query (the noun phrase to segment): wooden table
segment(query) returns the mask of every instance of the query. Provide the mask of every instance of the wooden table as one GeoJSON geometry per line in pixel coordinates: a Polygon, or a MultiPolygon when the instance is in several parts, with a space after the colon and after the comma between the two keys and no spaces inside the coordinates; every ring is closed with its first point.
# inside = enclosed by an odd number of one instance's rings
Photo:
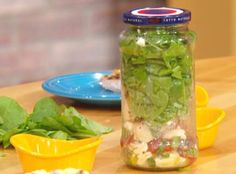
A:
{"type": "MultiPolygon", "coordinates": [[[[236,57],[220,57],[222,58],[205,59],[196,61],[196,81],[208,90],[210,97],[209,105],[223,108],[226,112],[226,117],[221,126],[220,127],[218,137],[215,143],[214,147],[201,151],[199,159],[191,167],[181,170],[181,173],[186,174],[220,174],[224,173],[231,174],[236,174],[236,119],[235,115],[236,111],[236,57]]],[[[71,100],[65,99],[58,97],[53,97],[60,103],[70,104],[76,106],[80,112],[106,125],[112,126],[115,130],[114,132],[108,135],[104,136],[104,141],[98,150],[94,167],[93,174],[108,174],[121,173],[119,174],[151,173],[149,172],[140,171],[128,168],[124,165],[120,157],[120,149],[119,145],[120,131],[120,108],[100,108],[92,106],[81,105],[71,100]]],[[[52,96],[41,89],[41,82],[36,82],[32,83],[9,87],[0,89],[0,95],[5,95],[15,98],[24,107],[31,111],[36,101],[43,96],[52,96]]],[[[19,162],[13,149],[5,150],[4,151],[7,155],[4,157],[0,158],[0,174],[22,174],[19,162]]],[[[175,172],[166,172],[164,173],[180,173],[180,172],[173,171],[175,172]]]]}

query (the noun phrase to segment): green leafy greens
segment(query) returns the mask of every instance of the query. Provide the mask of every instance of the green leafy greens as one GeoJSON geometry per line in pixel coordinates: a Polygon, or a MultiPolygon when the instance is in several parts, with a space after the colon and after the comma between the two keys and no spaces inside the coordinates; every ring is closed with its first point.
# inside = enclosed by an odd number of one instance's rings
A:
{"type": "Polygon", "coordinates": [[[142,28],[130,27],[130,29],[121,35],[120,44],[120,50],[122,58],[121,66],[122,70],[122,75],[121,75],[123,83],[125,96],[129,102],[129,106],[133,116],[138,119],[143,119],[149,121],[156,126],[163,124],[175,117],[188,114],[189,110],[189,103],[192,97],[193,77],[193,66],[191,50],[191,44],[194,39],[194,34],[189,31],[179,31],[173,28],[166,29],[153,27],[151,28],[142,28]],[[142,38],[145,42],[145,45],[138,44],[138,39],[142,38]]]}
{"type": "Polygon", "coordinates": [[[6,97],[0,97],[0,144],[2,144],[4,148],[10,147],[10,137],[16,134],[21,133],[27,133],[47,137],[58,139],[63,139],[68,140],[85,138],[89,137],[96,136],[108,133],[112,131],[112,129],[104,126],[84,116],[78,112],[75,108],[71,107],[67,107],[63,105],[58,105],[53,99],[46,97],[39,100],[36,104],[33,110],[33,114],[28,114],[17,102],[10,98],[6,97]]]}

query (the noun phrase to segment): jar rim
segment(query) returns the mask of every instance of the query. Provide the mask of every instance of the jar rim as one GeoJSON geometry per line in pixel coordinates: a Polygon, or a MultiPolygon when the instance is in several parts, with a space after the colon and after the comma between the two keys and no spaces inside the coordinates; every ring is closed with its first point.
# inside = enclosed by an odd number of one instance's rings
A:
{"type": "Polygon", "coordinates": [[[188,10],[179,8],[161,7],[146,7],[144,8],[140,8],[131,10],[123,14],[123,22],[128,24],[140,26],[159,26],[172,25],[188,23],[191,19],[191,12],[188,10]]]}

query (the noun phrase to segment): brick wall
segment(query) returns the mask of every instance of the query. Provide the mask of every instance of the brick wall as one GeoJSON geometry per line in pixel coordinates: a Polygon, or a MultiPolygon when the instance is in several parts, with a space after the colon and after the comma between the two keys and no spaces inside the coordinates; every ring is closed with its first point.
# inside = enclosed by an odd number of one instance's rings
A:
{"type": "Polygon", "coordinates": [[[122,12],[131,8],[152,5],[158,5],[162,3],[157,0],[151,0],[147,1],[143,0],[0,0],[0,86],[4,86],[38,80],[42,80],[55,75],[69,73],[85,71],[94,71],[110,69],[119,66],[119,58],[117,40],[118,34],[124,27],[120,18],[122,12]]]}

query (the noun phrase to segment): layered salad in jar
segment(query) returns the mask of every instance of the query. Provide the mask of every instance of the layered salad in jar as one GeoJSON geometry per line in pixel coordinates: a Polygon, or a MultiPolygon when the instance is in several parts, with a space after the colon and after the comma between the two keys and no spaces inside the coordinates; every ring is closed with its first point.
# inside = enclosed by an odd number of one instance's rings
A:
{"type": "Polygon", "coordinates": [[[185,30],[181,31],[174,28],[163,28],[133,27],[131,26],[128,31],[123,32],[120,39],[121,65],[122,91],[122,136],[121,140],[122,154],[127,164],[134,167],[148,169],[156,169],[165,170],[178,168],[188,166],[196,160],[198,151],[197,146],[195,122],[194,88],[193,65],[191,50],[191,44],[194,39],[194,33],[185,30]]]}

